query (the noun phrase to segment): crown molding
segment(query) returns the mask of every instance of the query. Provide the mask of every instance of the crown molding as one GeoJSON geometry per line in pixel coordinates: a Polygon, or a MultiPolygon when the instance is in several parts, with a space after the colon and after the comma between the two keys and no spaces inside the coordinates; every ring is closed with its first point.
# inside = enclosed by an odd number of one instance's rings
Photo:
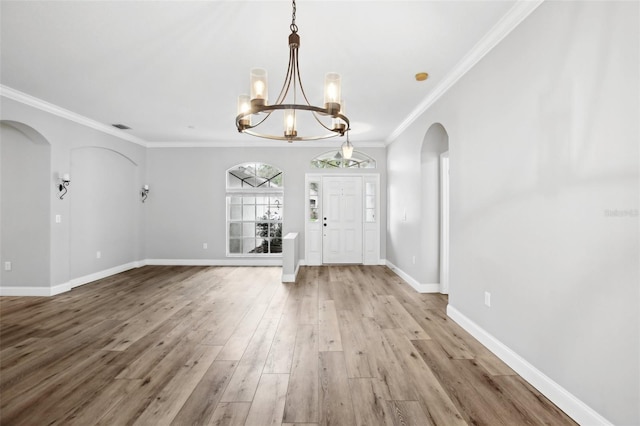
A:
{"type": "Polygon", "coordinates": [[[442,96],[463,76],[468,72],[501,41],[540,5],[542,4],[544,0],[518,0],[512,7],[500,20],[465,56],[425,98],[405,119],[389,136],[385,141],[386,146],[390,145],[398,137],[420,116],[442,96]]]}
{"type": "MultiPolygon", "coordinates": [[[[294,147],[299,148],[307,147],[312,148],[333,148],[338,149],[344,143],[343,139],[331,141],[303,141],[288,143],[283,141],[263,140],[253,138],[249,140],[237,141],[183,141],[147,142],[147,148],[260,148],[264,147],[269,148],[290,148],[294,147]]],[[[386,144],[382,141],[366,141],[358,142],[350,141],[358,148],[385,148],[386,144]]]]}
{"type": "MultiPolygon", "coordinates": [[[[258,147],[281,148],[291,148],[292,144],[285,143],[281,141],[259,140],[254,139],[243,141],[174,141],[150,142],[110,126],[91,119],[17,90],[4,85],[0,84],[0,96],[4,97],[52,114],[93,129],[148,148],[247,148],[258,147]]],[[[306,147],[339,148],[344,141],[336,139],[327,141],[307,141],[293,143],[297,147],[306,147]]],[[[364,141],[355,143],[358,148],[385,148],[385,141],[364,141]]]]}
{"type": "Polygon", "coordinates": [[[17,90],[0,84],[0,96],[8,98],[29,106],[66,119],[79,124],[93,129],[142,146],[147,148],[147,141],[117,129],[113,127],[86,117],[63,108],[17,90]]]}

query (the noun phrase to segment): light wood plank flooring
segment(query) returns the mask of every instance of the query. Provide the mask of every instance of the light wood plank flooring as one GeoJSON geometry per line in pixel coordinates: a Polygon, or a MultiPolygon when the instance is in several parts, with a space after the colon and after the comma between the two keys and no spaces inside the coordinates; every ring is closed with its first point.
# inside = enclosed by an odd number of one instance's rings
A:
{"type": "Polygon", "coordinates": [[[419,295],[385,266],[347,266],[302,267],[297,283],[280,283],[280,267],[185,267],[149,266],[119,274],[50,298],[0,297],[0,425],[279,425],[308,424],[337,425],[447,425],[477,424],[496,425],[574,424],[573,421],[446,316],[446,295],[419,295]]]}

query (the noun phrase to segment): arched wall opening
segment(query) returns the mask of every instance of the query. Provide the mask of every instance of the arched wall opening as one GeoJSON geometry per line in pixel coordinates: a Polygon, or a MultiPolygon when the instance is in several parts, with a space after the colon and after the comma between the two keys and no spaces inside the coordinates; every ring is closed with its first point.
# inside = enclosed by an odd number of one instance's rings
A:
{"type": "Polygon", "coordinates": [[[421,148],[421,195],[421,248],[422,282],[438,286],[441,292],[447,292],[446,277],[442,276],[447,272],[441,269],[441,254],[442,248],[448,245],[441,242],[443,224],[447,224],[449,220],[443,220],[441,212],[443,208],[441,186],[446,183],[441,175],[441,166],[443,154],[448,153],[449,147],[449,137],[444,127],[439,123],[434,123],[427,131],[423,140],[421,148]]]}
{"type": "Polygon", "coordinates": [[[12,294],[14,288],[51,287],[50,260],[51,223],[50,218],[51,194],[54,184],[54,179],[51,173],[51,146],[44,136],[28,125],[3,119],[0,123],[0,256],[2,263],[0,270],[0,286],[5,294],[12,294]]]}
{"type": "Polygon", "coordinates": [[[68,196],[70,203],[70,272],[72,287],[76,285],[74,280],[137,261],[140,253],[139,218],[142,205],[140,191],[141,186],[138,165],[128,157],[116,151],[106,148],[94,146],[71,149],[71,168],[70,172],[72,183],[68,196]]]}

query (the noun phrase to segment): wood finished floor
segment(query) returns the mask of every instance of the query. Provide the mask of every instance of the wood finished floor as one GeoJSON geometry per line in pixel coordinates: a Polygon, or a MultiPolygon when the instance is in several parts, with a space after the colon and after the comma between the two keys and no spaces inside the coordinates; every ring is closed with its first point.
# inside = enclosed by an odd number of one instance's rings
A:
{"type": "Polygon", "coordinates": [[[302,267],[297,283],[281,284],[279,267],[183,267],[149,266],[119,274],[50,298],[2,297],[0,303],[0,425],[277,425],[310,424],[355,425],[443,425],[476,424],[497,425],[576,424],[445,315],[446,296],[418,294],[385,266],[350,266],[302,267]]]}

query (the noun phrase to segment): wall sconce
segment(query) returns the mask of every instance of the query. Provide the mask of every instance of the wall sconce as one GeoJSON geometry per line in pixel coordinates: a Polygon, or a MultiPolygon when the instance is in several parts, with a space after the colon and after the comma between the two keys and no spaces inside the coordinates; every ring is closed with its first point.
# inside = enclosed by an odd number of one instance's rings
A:
{"type": "Polygon", "coordinates": [[[141,196],[143,204],[144,203],[148,196],[149,190],[149,185],[147,185],[145,184],[142,189],[141,192],[141,196]]]}
{"type": "Polygon", "coordinates": [[[64,174],[60,176],[58,180],[58,184],[59,198],[62,199],[66,194],[68,190],[67,189],[70,183],[70,176],[68,173],[64,173],[64,174]]]}

